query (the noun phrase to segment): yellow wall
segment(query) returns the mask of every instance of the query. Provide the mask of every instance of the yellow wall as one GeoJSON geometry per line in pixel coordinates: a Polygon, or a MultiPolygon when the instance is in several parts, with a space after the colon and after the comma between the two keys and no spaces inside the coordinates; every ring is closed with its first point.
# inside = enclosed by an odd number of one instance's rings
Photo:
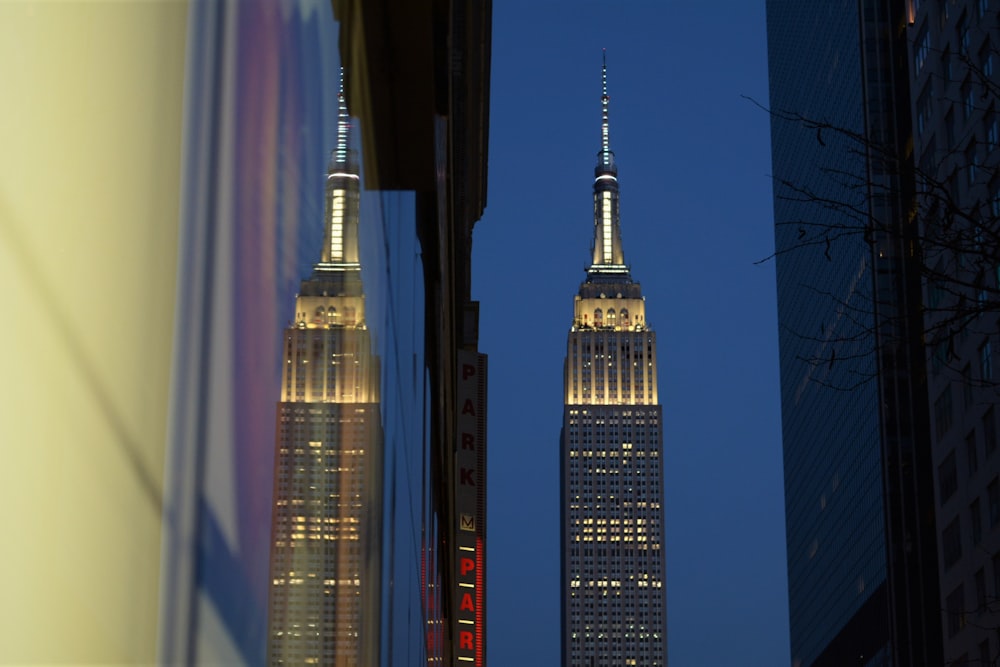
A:
{"type": "Polygon", "coordinates": [[[0,2],[0,342],[0,663],[52,662],[87,663],[148,663],[154,661],[157,622],[161,502],[178,232],[182,93],[187,2],[0,2]]]}

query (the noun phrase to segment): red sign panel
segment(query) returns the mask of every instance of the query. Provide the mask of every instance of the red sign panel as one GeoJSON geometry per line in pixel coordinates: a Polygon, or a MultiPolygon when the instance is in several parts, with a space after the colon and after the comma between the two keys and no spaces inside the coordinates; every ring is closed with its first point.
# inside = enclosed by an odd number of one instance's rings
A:
{"type": "Polygon", "coordinates": [[[454,446],[456,515],[455,546],[455,575],[453,632],[455,657],[458,665],[484,666],[485,653],[485,547],[486,455],[486,355],[464,350],[458,353],[459,370],[457,400],[458,414],[458,440],[454,446]]]}

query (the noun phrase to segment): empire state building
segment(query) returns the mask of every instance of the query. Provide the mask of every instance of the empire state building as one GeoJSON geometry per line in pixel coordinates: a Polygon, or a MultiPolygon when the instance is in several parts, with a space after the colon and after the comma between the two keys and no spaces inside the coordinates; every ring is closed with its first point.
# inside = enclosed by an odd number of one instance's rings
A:
{"type": "Polygon", "coordinates": [[[561,526],[562,660],[564,667],[666,666],[667,660],[663,490],[662,409],[658,402],[655,334],[648,326],[640,284],[633,281],[623,253],[620,228],[618,171],[609,140],[607,66],[602,69],[602,139],[594,180],[594,235],[592,261],[576,296],[564,370],[564,413],[561,446],[561,526]]]}
{"type": "Polygon", "coordinates": [[[325,187],[325,235],[319,260],[310,277],[302,281],[294,320],[285,332],[281,398],[278,405],[271,549],[271,582],[269,610],[268,661],[270,665],[307,664],[355,667],[379,664],[383,443],[380,413],[380,361],[373,351],[367,324],[358,245],[359,203],[359,172],[355,152],[349,148],[349,119],[341,88],[337,147],[331,157],[325,187]]]}

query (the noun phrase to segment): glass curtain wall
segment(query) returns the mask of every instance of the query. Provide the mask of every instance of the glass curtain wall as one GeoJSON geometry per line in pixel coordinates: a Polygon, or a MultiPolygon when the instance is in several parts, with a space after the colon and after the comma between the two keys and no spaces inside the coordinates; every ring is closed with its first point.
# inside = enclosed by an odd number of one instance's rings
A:
{"type": "Polygon", "coordinates": [[[368,191],[361,159],[345,177],[336,149],[345,144],[356,159],[365,119],[338,118],[340,75],[336,25],[329,2],[300,0],[277,3],[193,3],[189,18],[179,276],[165,498],[159,658],[165,663],[320,664],[431,664],[440,657],[437,559],[433,552],[438,530],[429,481],[423,275],[413,193],[368,191]],[[327,186],[331,178],[357,179],[355,221],[347,220],[343,200],[327,186]]]}

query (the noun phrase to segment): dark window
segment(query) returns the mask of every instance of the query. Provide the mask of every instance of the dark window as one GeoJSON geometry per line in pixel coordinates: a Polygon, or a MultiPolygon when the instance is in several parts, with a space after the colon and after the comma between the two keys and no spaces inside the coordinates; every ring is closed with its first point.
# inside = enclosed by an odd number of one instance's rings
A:
{"type": "Polygon", "coordinates": [[[980,348],[980,354],[981,378],[984,382],[988,382],[992,380],[992,360],[991,343],[987,340],[980,348]]]}
{"type": "Polygon", "coordinates": [[[931,81],[929,80],[923,91],[919,96],[916,103],[916,122],[918,135],[923,135],[929,123],[932,112],[932,90],[931,81]]]}
{"type": "Polygon", "coordinates": [[[966,364],[961,373],[961,378],[963,394],[963,410],[967,410],[972,404],[973,400],[971,364],[966,364]]]}
{"type": "Polygon", "coordinates": [[[956,516],[954,520],[945,528],[942,534],[942,542],[943,558],[945,569],[949,568],[957,562],[962,557],[962,539],[960,521],[960,517],[956,516]]]}
{"type": "Polygon", "coordinates": [[[978,150],[974,139],[967,147],[965,151],[965,157],[967,172],[968,183],[970,186],[975,184],[977,176],[978,164],[978,150]]]}
{"type": "Polygon", "coordinates": [[[1000,553],[997,553],[992,557],[994,593],[994,599],[1000,599],[1000,553]]]}
{"type": "Polygon", "coordinates": [[[990,526],[993,527],[1000,521],[1000,481],[995,477],[987,487],[988,495],[988,506],[990,526]]]}
{"type": "Polygon", "coordinates": [[[914,56],[914,76],[918,76],[926,60],[930,50],[930,34],[926,25],[915,41],[914,56]]]}
{"type": "Polygon", "coordinates": [[[971,541],[973,546],[978,546],[982,540],[982,527],[981,504],[978,498],[971,503],[969,508],[970,530],[971,541]]]}
{"type": "Polygon", "coordinates": [[[996,426],[993,407],[991,405],[984,414],[983,419],[984,447],[987,459],[994,453],[997,447],[996,426]]]}
{"type": "Polygon", "coordinates": [[[958,477],[955,452],[953,449],[941,463],[938,468],[938,475],[940,499],[940,504],[943,505],[946,501],[950,499],[957,489],[958,483],[958,477]]]}
{"type": "Polygon", "coordinates": [[[965,441],[967,464],[967,472],[970,477],[978,470],[978,455],[977,444],[975,436],[975,431],[973,430],[966,436],[965,441]]]}
{"type": "Polygon", "coordinates": [[[948,618],[948,636],[951,637],[957,634],[965,625],[965,606],[963,586],[960,584],[956,589],[949,594],[946,601],[946,605],[948,618]]]}
{"type": "Polygon", "coordinates": [[[988,605],[986,585],[986,577],[984,568],[980,568],[974,575],[974,580],[976,592],[977,606],[976,613],[981,614],[988,611],[988,605]]]}
{"type": "Polygon", "coordinates": [[[967,19],[964,12],[957,23],[957,31],[960,46],[959,49],[961,55],[966,56],[968,53],[970,42],[970,36],[967,19]]]}
{"type": "MultiPolygon", "coordinates": [[[[941,301],[944,294],[944,290],[940,281],[928,279],[928,306],[932,309],[937,308],[941,301]]],[[[936,344],[932,357],[932,371],[934,375],[938,374],[945,362],[947,355],[947,341],[936,344]]]]}
{"type": "Polygon", "coordinates": [[[993,69],[992,46],[988,38],[979,51],[980,69],[981,73],[984,78],[989,79],[992,77],[993,69]]]}
{"type": "Polygon", "coordinates": [[[939,439],[946,434],[952,423],[953,414],[951,391],[950,383],[941,393],[935,401],[934,406],[934,411],[936,426],[936,432],[939,439]]]}

